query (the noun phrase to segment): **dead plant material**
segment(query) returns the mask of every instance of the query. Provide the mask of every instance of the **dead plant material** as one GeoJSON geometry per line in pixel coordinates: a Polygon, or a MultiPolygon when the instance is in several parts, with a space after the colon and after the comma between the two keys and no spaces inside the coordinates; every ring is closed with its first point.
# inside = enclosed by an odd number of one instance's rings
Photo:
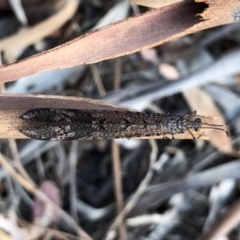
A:
{"type": "Polygon", "coordinates": [[[240,4],[238,0],[233,0],[227,3],[223,0],[206,1],[199,0],[197,1],[184,1],[165,7],[148,12],[107,26],[103,28],[86,34],[67,43],[50,50],[21,61],[0,68],[0,82],[6,82],[15,80],[21,77],[46,71],[71,67],[85,63],[89,64],[126,55],[131,54],[140,50],[153,47],[186,35],[206,29],[239,21],[239,12],[240,4]]]}

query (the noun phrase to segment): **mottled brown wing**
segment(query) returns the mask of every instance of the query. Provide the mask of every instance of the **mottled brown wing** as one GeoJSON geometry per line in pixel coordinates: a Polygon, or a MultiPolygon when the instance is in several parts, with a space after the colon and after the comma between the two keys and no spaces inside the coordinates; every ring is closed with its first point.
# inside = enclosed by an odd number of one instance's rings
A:
{"type": "Polygon", "coordinates": [[[160,122],[164,119],[168,118],[169,116],[168,114],[148,113],[137,112],[125,111],[99,110],[88,110],[66,109],[38,108],[40,109],[33,109],[29,110],[19,117],[27,121],[43,123],[53,123],[51,124],[58,123],[96,123],[103,124],[104,122],[116,124],[124,123],[134,124],[132,123],[139,124],[143,123],[147,124],[151,124],[155,123],[160,122]]]}
{"type": "Polygon", "coordinates": [[[83,124],[74,124],[66,125],[61,124],[59,125],[46,124],[42,125],[28,127],[22,127],[19,131],[28,137],[33,139],[40,140],[66,140],[101,139],[128,138],[129,139],[135,137],[139,137],[158,136],[168,134],[163,132],[159,129],[151,130],[153,129],[142,129],[134,128],[133,126],[123,129],[123,126],[108,125],[104,126],[95,125],[87,124],[81,125],[83,124]]]}
{"type": "Polygon", "coordinates": [[[173,129],[169,127],[169,120],[173,121],[173,117],[177,120],[182,116],[177,116],[166,114],[145,113],[125,111],[111,111],[87,110],[65,109],[51,109],[44,108],[40,109],[32,109],[24,113],[20,118],[31,123],[32,126],[22,127],[19,131],[29,137],[34,139],[43,140],[63,140],[86,139],[103,139],[124,138],[157,136],[167,134],[173,134],[178,133],[173,129]]]}

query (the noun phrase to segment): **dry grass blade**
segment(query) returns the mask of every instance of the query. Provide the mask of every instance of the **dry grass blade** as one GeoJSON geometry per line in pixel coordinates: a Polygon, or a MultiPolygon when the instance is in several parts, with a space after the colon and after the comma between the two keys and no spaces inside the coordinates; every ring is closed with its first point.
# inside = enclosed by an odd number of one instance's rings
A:
{"type": "Polygon", "coordinates": [[[152,206],[158,206],[162,202],[171,196],[177,193],[186,191],[190,189],[198,189],[203,187],[207,187],[224,180],[229,178],[236,179],[240,178],[239,174],[240,168],[240,160],[221,165],[204,171],[175,181],[171,181],[155,185],[148,188],[145,193],[142,197],[134,210],[135,211],[139,210],[140,213],[145,211],[152,206]]]}
{"type": "Polygon", "coordinates": [[[0,155],[0,163],[2,166],[11,176],[13,178],[23,187],[28,191],[38,198],[43,202],[45,202],[45,204],[48,204],[54,208],[68,223],[69,224],[78,232],[79,236],[82,236],[83,239],[90,240],[92,239],[85,231],[81,229],[71,217],[63,210],[58,206],[44,194],[44,193],[37,189],[37,187],[23,178],[20,174],[17,173],[2,155],[0,155]]]}
{"type": "Polygon", "coordinates": [[[240,220],[240,200],[237,200],[227,211],[222,218],[217,221],[209,230],[201,235],[197,240],[216,240],[220,239],[225,236],[236,226],[237,226],[240,220]]]}
{"type": "Polygon", "coordinates": [[[134,207],[137,203],[141,196],[145,191],[149,184],[153,176],[153,165],[157,158],[158,150],[158,148],[156,144],[156,141],[152,140],[149,141],[149,142],[151,146],[152,150],[150,158],[150,162],[149,166],[148,171],[145,177],[142,181],[138,188],[135,192],[130,198],[123,209],[118,215],[115,219],[111,226],[106,234],[106,240],[110,240],[114,234],[113,233],[116,228],[121,225],[121,224],[125,217],[134,207]]]}
{"type": "MultiPolygon", "coordinates": [[[[123,205],[123,195],[122,182],[121,169],[121,165],[120,156],[119,147],[115,141],[113,139],[112,144],[112,155],[113,167],[113,171],[115,190],[115,196],[117,208],[117,214],[118,214],[122,211],[123,205]]],[[[123,223],[119,225],[119,232],[120,240],[127,240],[127,233],[125,225],[123,223]]]]}
{"type": "Polygon", "coordinates": [[[11,3],[12,8],[15,13],[15,14],[18,19],[23,25],[27,25],[28,21],[27,22],[27,18],[26,16],[22,5],[21,0],[17,0],[13,1],[14,0],[9,0],[10,5],[11,3]]]}
{"type": "Polygon", "coordinates": [[[74,14],[77,9],[79,2],[78,0],[69,0],[61,10],[54,15],[48,19],[42,22],[37,25],[27,29],[25,29],[12,36],[5,38],[0,40],[0,51],[4,52],[6,58],[12,61],[18,57],[24,49],[30,45],[34,44],[39,41],[48,36],[58,29],[68,21],[74,14]]]}
{"type": "Polygon", "coordinates": [[[24,48],[39,41],[53,33],[64,25],[68,20],[72,18],[77,9],[79,2],[78,0],[70,0],[65,2],[67,3],[60,10],[56,12],[56,14],[52,16],[48,19],[40,23],[39,24],[8,38],[2,40],[1,44],[2,48],[2,51],[8,51],[14,47],[16,49],[21,48],[19,49],[24,48]]]}

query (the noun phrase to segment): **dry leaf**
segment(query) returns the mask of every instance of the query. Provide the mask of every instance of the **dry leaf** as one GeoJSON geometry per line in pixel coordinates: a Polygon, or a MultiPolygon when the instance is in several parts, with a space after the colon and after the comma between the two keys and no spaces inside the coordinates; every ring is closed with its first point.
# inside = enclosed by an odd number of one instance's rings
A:
{"type": "Polygon", "coordinates": [[[198,2],[192,1],[183,1],[163,8],[150,11],[144,14],[115,23],[96,31],[87,34],[55,48],[16,63],[0,67],[0,82],[12,81],[21,77],[37,73],[54,69],[72,67],[80,64],[87,63],[87,64],[101,61],[106,59],[110,59],[136,52],[140,50],[150,48],[183,36],[205,29],[234,22],[239,21],[239,12],[240,4],[239,0],[228,1],[227,5],[225,0],[212,0],[210,1],[198,0],[198,2]]]}
{"type": "MultiPolygon", "coordinates": [[[[224,118],[220,112],[210,96],[204,91],[198,88],[192,88],[194,89],[190,89],[183,92],[184,96],[192,110],[195,111],[195,110],[200,114],[202,114],[208,116],[216,117],[217,121],[218,122],[214,121],[214,124],[226,124],[224,118]]],[[[209,137],[210,142],[220,151],[231,155],[239,156],[239,155],[233,148],[230,138],[226,136],[226,133],[222,131],[216,130],[212,130],[210,131],[206,131],[206,133],[209,137]]],[[[208,123],[210,122],[205,122],[208,123]]]]}
{"type": "Polygon", "coordinates": [[[54,32],[66,23],[74,14],[77,9],[79,2],[76,0],[68,1],[64,7],[54,15],[42,22],[30,28],[26,28],[11,36],[0,40],[0,51],[4,52],[5,59],[6,59],[10,62],[15,60],[22,52],[25,48],[32,44],[34,44],[39,41],[48,36],[54,32]]]}

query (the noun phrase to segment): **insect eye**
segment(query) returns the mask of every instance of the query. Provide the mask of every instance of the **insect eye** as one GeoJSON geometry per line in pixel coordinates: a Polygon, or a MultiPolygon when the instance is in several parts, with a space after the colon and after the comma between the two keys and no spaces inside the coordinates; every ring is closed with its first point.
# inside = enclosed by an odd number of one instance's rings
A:
{"type": "Polygon", "coordinates": [[[197,133],[199,131],[202,125],[202,122],[200,118],[197,118],[194,122],[194,129],[197,133]]]}

